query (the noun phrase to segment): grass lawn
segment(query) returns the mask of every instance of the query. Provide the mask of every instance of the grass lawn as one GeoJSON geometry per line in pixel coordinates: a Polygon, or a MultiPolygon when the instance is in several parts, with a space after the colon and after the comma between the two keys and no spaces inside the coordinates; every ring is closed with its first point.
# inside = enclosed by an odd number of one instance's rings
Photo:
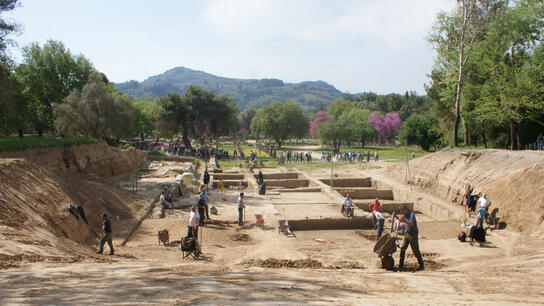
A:
{"type": "Polygon", "coordinates": [[[61,147],[65,147],[73,145],[90,144],[99,142],[99,140],[90,138],[60,138],[38,137],[25,137],[21,138],[17,137],[8,137],[6,138],[0,138],[0,151],[15,151],[24,150],[30,148],[44,148],[61,147]]]}

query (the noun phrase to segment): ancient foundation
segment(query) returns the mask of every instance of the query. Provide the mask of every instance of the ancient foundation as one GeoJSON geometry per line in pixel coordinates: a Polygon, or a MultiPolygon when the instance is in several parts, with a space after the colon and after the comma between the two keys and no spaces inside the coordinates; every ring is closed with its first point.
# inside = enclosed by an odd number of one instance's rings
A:
{"type": "Polygon", "coordinates": [[[289,226],[292,231],[299,231],[322,230],[332,230],[355,229],[373,229],[373,223],[371,218],[365,217],[355,217],[350,219],[344,218],[332,218],[316,219],[294,220],[288,220],[289,226]]]}
{"type": "MultiPolygon", "coordinates": [[[[370,177],[367,177],[363,178],[344,178],[334,179],[333,182],[333,186],[336,187],[370,187],[372,186],[372,182],[370,177]]],[[[331,186],[331,180],[329,179],[320,179],[318,180],[325,184],[331,186]]]]}

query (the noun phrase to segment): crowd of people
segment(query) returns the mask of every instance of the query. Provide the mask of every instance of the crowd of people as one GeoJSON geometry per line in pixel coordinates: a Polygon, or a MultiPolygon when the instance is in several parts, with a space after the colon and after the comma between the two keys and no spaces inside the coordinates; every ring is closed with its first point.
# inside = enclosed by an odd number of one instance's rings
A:
{"type": "Polygon", "coordinates": [[[312,157],[311,152],[305,152],[291,151],[289,150],[287,151],[280,152],[280,153],[277,159],[277,163],[281,164],[290,163],[308,163],[312,162],[312,157]]]}
{"type": "Polygon", "coordinates": [[[332,157],[334,157],[334,161],[341,162],[370,162],[371,158],[375,161],[379,161],[379,156],[378,151],[375,151],[373,157],[371,157],[371,151],[363,152],[352,152],[339,152],[331,156],[331,154],[322,152],[321,155],[320,161],[325,161],[330,162],[332,157]]]}

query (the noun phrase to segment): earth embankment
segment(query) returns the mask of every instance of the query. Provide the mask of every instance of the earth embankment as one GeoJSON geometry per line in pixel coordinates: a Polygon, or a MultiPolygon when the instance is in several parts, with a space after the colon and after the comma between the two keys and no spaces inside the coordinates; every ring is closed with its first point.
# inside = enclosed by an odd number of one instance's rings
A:
{"type": "Polygon", "coordinates": [[[113,177],[130,173],[135,171],[138,166],[146,160],[146,152],[134,149],[120,150],[109,147],[106,143],[98,143],[96,144],[87,144],[74,146],[53,148],[37,148],[27,149],[23,151],[14,151],[0,152],[0,158],[22,158],[29,162],[37,165],[51,171],[64,171],[88,173],[107,178],[113,177]]]}
{"type": "Polygon", "coordinates": [[[107,212],[110,216],[115,234],[119,237],[137,223],[149,200],[120,188],[107,179],[110,177],[130,173],[133,165],[146,159],[140,152],[129,150],[122,151],[109,148],[102,144],[63,148],[26,150],[21,152],[7,152],[15,159],[0,159],[0,268],[17,265],[22,262],[47,261],[61,262],[78,260],[94,256],[93,252],[98,240],[102,213],[107,212]],[[88,222],[85,222],[79,213],[72,214],[67,208],[69,204],[82,207],[88,222]]]}
{"type": "Polygon", "coordinates": [[[449,202],[453,206],[463,205],[469,187],[473,188],[473,192],[487,194],[492,202],[492,208],[499,208],[500,221],[505,221],[509,227],[522,231],[539,227],[538,232],[542,233],[544,216],[544,155],[540,152],[495,150],[491,149],[483,150],[469,150],[453,149],[439,152],[410,161],[408,165],[408,172],[405,164],[397,164],[389,167],[386,171],[389,175],[399,181],[405,181],[409,176],[409,182],[417,189],[432,194],[449,202]]]}

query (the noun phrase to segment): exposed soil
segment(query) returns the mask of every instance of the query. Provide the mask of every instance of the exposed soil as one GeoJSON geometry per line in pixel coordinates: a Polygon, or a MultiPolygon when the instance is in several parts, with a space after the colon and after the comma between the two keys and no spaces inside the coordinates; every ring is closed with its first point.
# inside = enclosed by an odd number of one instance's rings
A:
{"type": "Polygon", "coordinates": [[[299,259],[295,260],[285,259],[269,258],[264,260],[260,259],[250,259],[243,262],[242,264],[250,266],[256,266],[266,268],[272,268],[276,269],[281,268],[322,268],[323,264],[316,260],[308,258],[304,259],[299,259]]]}
{"type": "Polygon", "coordinates": [[[250,236],[246,234],[235,234],[230,236],[233,241],[239,241],[246,242],[251,240],[250,236]]]}
{"type": "MultiPolygon", "coordinates": [[[[132,186],[126,182],[117,183],[71,171],[57,173],[20,161],[0,164],[0,283],[2,304],[256,304],[451,304],[539,304],[544,287],[544,242],[529,229],[519,232],[510,222],[504,230],[488,230],[486,244],[482,247],[458,242],[457,235],[463,228],[460,221],[438,219],[424,210],[417,214],[420,246],[425,263],[425,271],[416,271],[417,262],[408,248],[404,271],[384,271],[374,249],[376,231],[369,229],[326,229],[295,231],[293,236],[279,233],[279,220],[343,219],[339,209],[343,197],[316,179],[330,177],[330,169],[315,168],[299,175],[311,179],[311,184],[322,188],[321,192],[302,192],[257,194],[254,176],[246,169],[239,169],[252,187],[245,190],[244,226],[238,227],[237,190],[227,188],[224,194],[212,189],[208,203],[219,211],[198,231],[203,253],[199,259],[181,258],[180,241],[187,233],[189,207],[197,201],[196,190],[187,185],[183,197],[175,199],[176,209],[168,210],[162,218],[153,211],[146,215],[149,203],[165,185],[171,186],[177,173],[174,169],[187,167],[182,162],[168,161],[150,165],[139,181],[139,192],[127,191],[132,186]],[[115,212],[113,220],[115,256],[95,255],[101,213],[105,209],[115,212]],[[66,201],[85,205],[90,221],[88,226],[65,211],[66,201]],[[168,229],[170,244],[158,245],[157,231],[168,229]],[[145,214],[146,216],[125,244],[120,244],[145,214]],[[256,226],[256,215],[263,215],[264,225],[256,226]]],[[[380,178],[380,189],[403,187],[402,175],[388,176],[387,163],[379,162],[381,169],[364,165],[334,165],[339,178],[380,178]]],[[[403,186],[414,196],[437,206],[459,205],[439,197],[424,186],[403,186]]],[[[498,177],[485,182],[486,186],[500,185],[504,194],[517,192],[512,181],[505,186],[498,177]]],[[[538,177],[539,164],[530,164],[527,169],[507,177],[523,181],[522,172],[538,177]]],[[[447,165],[441,164],[442,180],[451,179],[447,165]]],[[[368,219],[370,214],[356,207],[355,217],[368,219]]],[[[391,214],[385,213],[387,233],[391,224],[391,214]]],[[[283,168],[262,171],[267,173],[288,172],[283,168]]],[[[398,250],[392,256],[398,264],[398,250]]],[[[459,167],[455,175],[464,174],[459,167]]],[[[421,179],[432,180],[421,173],[421,179]]]]}

